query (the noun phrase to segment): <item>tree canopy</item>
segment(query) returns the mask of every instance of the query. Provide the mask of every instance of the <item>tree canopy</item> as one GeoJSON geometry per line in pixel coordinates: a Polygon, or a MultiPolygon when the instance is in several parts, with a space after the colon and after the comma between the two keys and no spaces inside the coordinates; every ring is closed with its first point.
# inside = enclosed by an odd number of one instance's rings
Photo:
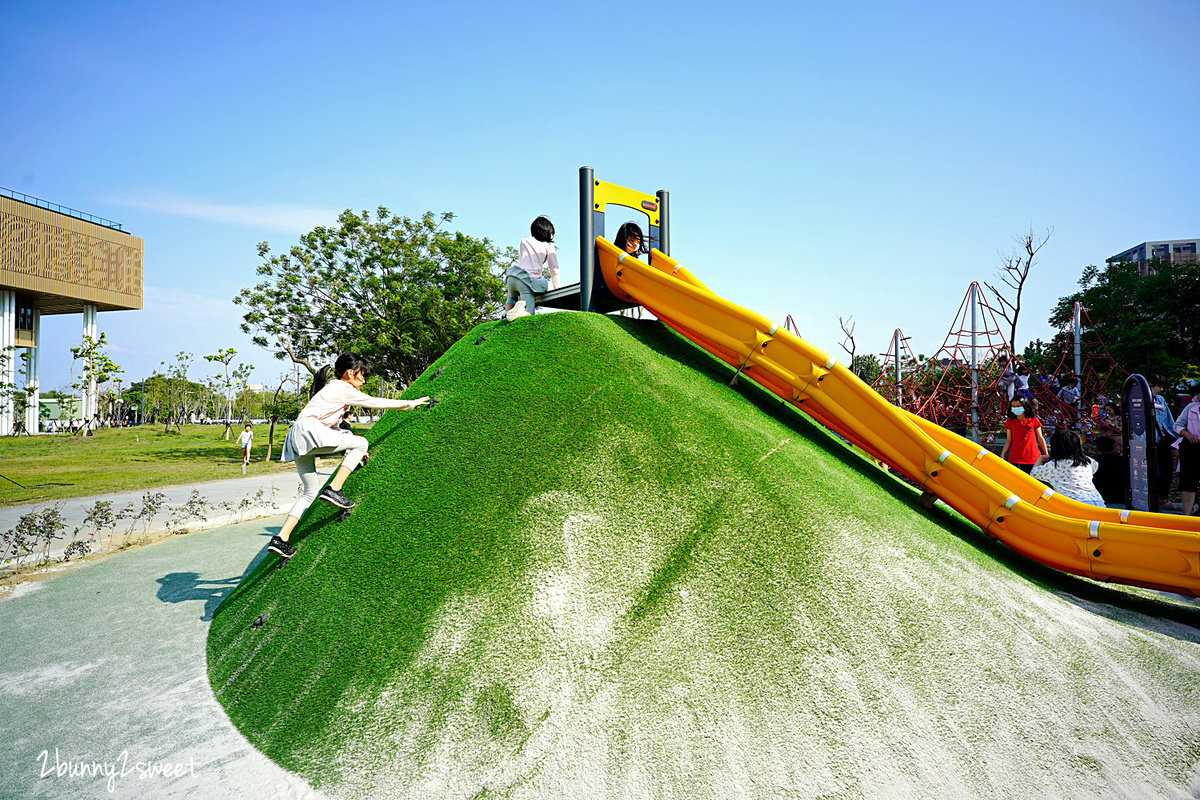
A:
{"type": "Polygon", "coordinates": [[[336,352],[357,351],[370,359],[377,371],[408,384],[453,343],[479,322],[499,311],[503,286],[499,275],[517,258],[514,248],[497,249],[490,241],[442,229],[454,216],[429,212],[416,219],[395,216],[382,206],[375,213],[343,211],[336,227],[316,227],[285,253],[271,255],[267,242],[258,245],[260,283],[244,290],[233,301],[246,308],[242,328],[256,344],[306,367],[313,375],[336,352]]]}
{"type": "Polygon", "coordinates": [[[1170,380],[1200,377],[1200,266],[1150,261],[1148,275],[1141,275],[1137,264],[1119,260],[1099,267],[1086,266],[1079,283],[1082,290],[1059,300],[1049,321],[1051,325],[1060,326],[1070,322],[1075,301],[1081,302],[1086,309],[1095,329],[1116,361],[1131,372],[1161,373],[1170,380]]]}

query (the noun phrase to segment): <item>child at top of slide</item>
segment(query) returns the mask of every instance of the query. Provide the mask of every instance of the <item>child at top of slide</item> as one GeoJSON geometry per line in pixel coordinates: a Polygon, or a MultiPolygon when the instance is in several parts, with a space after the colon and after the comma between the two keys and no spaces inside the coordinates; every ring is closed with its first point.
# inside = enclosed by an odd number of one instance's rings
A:
{"type": "Polygon", "coordinates": [[[613,242],[614,246],[626,253],[636,256],[642,252],[643,234],[640,228],[636,223],[629,221],[619,227],[613,242]]]}
{"type": "Polygon", "coordinates": [[[1028,474],[1041,456],[1048,451],[1040,420],[1036,416],[1036,406],[1035,401],[1016,395],[1010,402],[1008,416],[1004,426],[1007,433],[1006,440],[1000,456],[1028,474]]]}
{"type": "Polygon", "coordinates": [[[506,316],[509,321],[522,316],[536,313],[536,294],[544,293],[550,288],[559,288],[559,270],[556,250],[553,241],[555,230],[550,220],[543,215],[536,218],[530,225],[531,235],[520,241],[518,263],[506,269],[505,278],[507,297],[505,305],[506,316]]]}
{"type": "Polygon", "coordinates": [[[354,353],[342,353],[333,365],[323,368],[314,378],[310,399],[288,431],[280,461],[294,461],[304,490],[293,505],[279,533],[268,544],[269,551],[288,558],[296,552],[288,541],[302,514],[318,496],[317,491],[322,479],[316,469],[316,456],[346,453],[329,486],[320,491],[319,498],[339,508],[348,509],[355,505],[340,492],[344,481],[367,454],[369,444],[365,438],[337,428],[347,406],[352,405],[370,408],[413,410],[429,402],[428,396],[413,400],[395,400],[373,397],[360,391],[370,371],[370,365],[365,357],[354,353]]]}

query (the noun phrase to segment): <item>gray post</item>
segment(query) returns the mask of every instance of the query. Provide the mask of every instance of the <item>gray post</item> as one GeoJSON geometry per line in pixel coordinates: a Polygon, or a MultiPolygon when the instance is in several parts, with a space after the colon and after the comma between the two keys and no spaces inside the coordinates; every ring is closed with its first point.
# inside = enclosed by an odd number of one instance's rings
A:
{"type": "Polygon", "coordinates": [[[1081,371],[1081,303],[1077,302],[1074,304],[1073,315],[1074,359],[1074,373],[1076,377],[1080,377],[1081,371]]]}
{"type": "Polygon", "coordinates": [[[660,190],[656,193],[659,203],[659,216],[660,222],[659,229],[660,243],[658,249],[665,255],[670,255],[669,199],[669,192],[666,190],[660,190]]]}
{"type": "Polygon", "coordinates": [[[894,366],[897,402],[897,406],[903,406],[903,396],[901,381],[902,380],[900,351],[901,343],[900,329],[898,327],[894,333],[894,342],[893,346],[894,354],[894,366]]]}
{"type": "Polygon", "coordinates": [[[971,322],[972,329],[971,336],[971,382],[972,408],[971,412],[972,428],[972,437],[974,441],[979,442],[978,425],[978,370],[977,347],[977,299],[978,283],[972,283],[970,288],[971,322]]]}
{"type": "Polygon", "coordinates": [[[593,291],[595,275],[595,234],[593,217],[594,203],[594,170],[587,166],[582,166],[580,172],[580,311],[594,311],[593,291]]]}

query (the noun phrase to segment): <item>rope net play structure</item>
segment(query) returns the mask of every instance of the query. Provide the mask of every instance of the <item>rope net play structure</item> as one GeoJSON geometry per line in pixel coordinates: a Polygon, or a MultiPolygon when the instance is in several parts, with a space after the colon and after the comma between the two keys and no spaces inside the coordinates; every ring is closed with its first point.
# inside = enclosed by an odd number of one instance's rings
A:
{"type": "Polygon", "coordinates": [[[895,405],[977,441],[992,442],[1003,427],[1011,397],[1018,394],[1036,400],[1038,418],[1048,427],[1068,426],[1081,429],[1089,440],[1100,434],[1119,435],[1119,428],[1109,423],[1102,408],[1110,387],[1118,386],[1127,373],[1114,361],[1083,308],[1077,304],[1074,315],[1047,344],[1038,343],[1038,351],[1029,364],[1011,351],[996,311],[989,305],[979,283],[970,284],[947,335],[932,358],[915,357],[902,331],[897,328],[881,361],[882,371],[871,386],[895,405]],[[1059,394],[1074,379],[1075,400],[1071,390],[1059,394]]]}

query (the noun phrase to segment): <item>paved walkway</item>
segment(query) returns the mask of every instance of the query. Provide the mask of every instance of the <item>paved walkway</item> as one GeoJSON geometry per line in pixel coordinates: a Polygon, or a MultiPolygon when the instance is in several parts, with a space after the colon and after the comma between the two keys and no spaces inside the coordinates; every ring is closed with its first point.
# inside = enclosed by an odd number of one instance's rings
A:
{"type": "MultiPolygon", "coordinates": [[[[184,526],[191,532],[286,512],[299,493],[300,483],[295,473],[277,473],[269,475],[251,476],[218,481],[152,489],[165,495],[167,499],[162,508],[152,519],[147,531],[140,520],[129,538],[157,538],[165,532],[171,512],[187,502],[194,489],[211,505],[203,522],[190,521],[184,526]],[[223,502],[232,507],[217,508],[223,502]]],[[[67,526],[64,534],[51,544],[51,558],[60,556],[76,528],[82,525],[87,514],[97,501],[111,501],[116,512],[130,505],[140,507],[144,492],[126,492],[0,508],[0,532],[12,530],[22,515],[59,504],[67,526]]],[[[93,544],[93,553],[119,547],[130,524],[126,521],[117,527],[110,543],[107,533],[98,536],[93,544]]],[[[332,466],[320,471],[324,475],[332,474],[332,466]]]]}
{"type": "Polygon", "coordinates": [[[245,798],[285,800],[318,800],[324,796],[262,755],[236,730],[213,695],[207,676],[205,646],[212,612],[265,552],[266,543],[283,519],[278,517],[179,536],[83,563],[40,580],[20,584],[0,600],[0,743],[0,796],[7,798],[245,798]]]}

